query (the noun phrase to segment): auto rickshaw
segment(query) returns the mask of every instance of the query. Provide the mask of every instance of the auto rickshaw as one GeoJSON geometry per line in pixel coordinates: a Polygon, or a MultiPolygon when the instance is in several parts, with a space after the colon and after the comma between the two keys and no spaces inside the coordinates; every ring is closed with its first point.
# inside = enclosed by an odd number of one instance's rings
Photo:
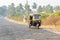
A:
{"type": "Polygon", "coordinates": [[[37,14],[34,14],[29,16],[30,17],[29,20],[29,28],[31,28],[31,26],[37,27],[39,30],[39,28],[41,25],[41,15],[37,14]]]}

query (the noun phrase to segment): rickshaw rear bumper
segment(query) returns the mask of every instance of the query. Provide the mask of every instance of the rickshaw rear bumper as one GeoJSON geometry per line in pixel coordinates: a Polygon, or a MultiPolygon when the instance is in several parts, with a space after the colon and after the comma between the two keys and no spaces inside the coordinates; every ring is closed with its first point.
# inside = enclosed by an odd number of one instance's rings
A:
{"type": "Polygon", "coordinates": [[[36,26],[38,24],[39,27],[41,25],[41,21],[31,21],[31,23],[29,23],[33,26],[36,26]]]}

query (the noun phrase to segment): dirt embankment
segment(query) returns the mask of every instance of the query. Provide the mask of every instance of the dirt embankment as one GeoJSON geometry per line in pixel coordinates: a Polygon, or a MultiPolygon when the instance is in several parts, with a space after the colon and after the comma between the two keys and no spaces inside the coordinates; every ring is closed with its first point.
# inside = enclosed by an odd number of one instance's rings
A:
{"type": "Polygon", "coordinates": [[[46,19],[45,20],[43,24],[44,25],[46,25],[42,28],[47,28],[52,30],[60,32],[60,16],[51,15],[51,16],[46,19]]]}

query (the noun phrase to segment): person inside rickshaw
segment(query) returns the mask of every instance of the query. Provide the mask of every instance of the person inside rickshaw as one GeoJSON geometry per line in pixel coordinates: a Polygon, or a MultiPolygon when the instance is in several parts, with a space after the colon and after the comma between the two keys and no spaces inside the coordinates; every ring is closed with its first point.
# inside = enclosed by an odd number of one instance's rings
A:
{"type": "Polygon", "coordinates": [[[33,18],[33,16],[30,16],[30,20],[34,19],[33,18]]]}
{"type": "Polygon", "coordinates": [[[33,16],[30,15],[30,24],[32,24],[33,16]]]}

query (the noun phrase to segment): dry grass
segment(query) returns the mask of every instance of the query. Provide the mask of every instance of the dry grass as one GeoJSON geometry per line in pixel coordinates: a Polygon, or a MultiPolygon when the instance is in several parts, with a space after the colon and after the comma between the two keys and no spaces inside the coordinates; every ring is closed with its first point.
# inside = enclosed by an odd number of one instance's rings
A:
{"type": "Polygon", "coordinates": [[[43,25],[44,25],[43,28],[47,28],[52,30],[60,32],[60,16],[52,15],[51,16],[44,20],[43,25]]]}
{"type": "Polygon", "coordinates": [[[59,23],[60,19],[60,16],[55,16],[51,15],[53,16],[47,18],[44,23],[46,25],[60,25],[60,21],[59,23]]]}
{"type": "Polygon", "coordinates": [[[19,16],[21,17],[8,17],[11,19],[17,21],[23,22],[23,16],[19,16]]]}

